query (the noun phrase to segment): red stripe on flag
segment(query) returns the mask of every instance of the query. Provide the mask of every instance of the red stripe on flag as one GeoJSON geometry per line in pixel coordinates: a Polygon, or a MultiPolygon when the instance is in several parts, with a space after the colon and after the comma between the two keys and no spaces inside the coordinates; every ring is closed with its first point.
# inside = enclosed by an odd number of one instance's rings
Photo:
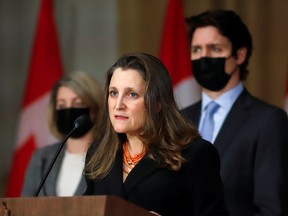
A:
{"type": "Polygon", "coordinates": [[[10,197],[15,197],[20,195],[22,188],[26,168],[34,149],[40,145],[37,141],[42,139],[45,145],[51,144],[51,135],[49,130],[45,130],[43,125],[47,125],[46,119],[33,121],[35,116],[42,116],[46,114],[46,110],[42,108],[34,110],[37,107],[42,107],[44,101],[54,84],[63,74],[58,43],[57,41],[56,30],[53,18],[53,4],[52,0],[42,0],[38,17],[38,22],[36,28],[33,47],[27,79],[26,88],[24,95],[22,106],[22,110],[20,120],[25,119],[26,121],[20,121],[19,125],[17,149],[15,151],[9,177],[8,185],[7,186],[5,196],[10,197]],[[32,121],[27,121],[28,118],[32,121]]]}
{"type": "Polygon", "coordinates": [[[187,31],[184,18],[182,0],[169,0],[168,4],[165,22],[163,31],[161,48],[160,53],[160,58],[167,68],[170,74],[172,81],[173,85],[175,85],[181,81],[187,78],[192,76],[192,71],[190,57],[190,52],[187,31]]]}
{"type": "Polygon", "coordinates": [[[9,182],[8,186],[6,190],[6,196],[11,197],[17,197],[21,193],[24,177],[25,171],[29,162],[31,156],[36,147],[35,141],[33,136],[30,136],[28,140],[19,148],[16,151],[13,158],[13,163],[11,169],[10,175],[8,181],[9,182]]]}
{"type": "Polygon", "coordinates": [[[37,29],[36,29],[33,48],[31,58],[29,70],[29,74],[27,82],[26,89],[23,102],[23,107],[24,107],[35,100],[40,97],[44,94],[50,91],[51,87],[55,82],[62,74],[62,67],[61,65],[59,48],[53,16],[53,4],[52,0],[42,0],[42,2],[38,19],[37,29]]]}
{"type": "Polygon", "coordinates": [[[182,0],[169,0],[167,8],[166,16],[163,31],[161,47],[160,52],[160,58],[166,67],[170,75],[173,85],[175,98],[177,103],[180,108],[184,108],[199,100],[200,96],[199,86],[195,81],[193,77],[191,62],[190,57],[190,48],[187,29],[184,17],[182,0]]]}

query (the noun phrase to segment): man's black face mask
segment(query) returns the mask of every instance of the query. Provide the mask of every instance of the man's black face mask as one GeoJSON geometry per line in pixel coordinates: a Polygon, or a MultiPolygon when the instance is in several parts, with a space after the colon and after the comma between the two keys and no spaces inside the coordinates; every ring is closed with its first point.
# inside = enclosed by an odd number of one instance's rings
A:
{"type": "Polygon", "coordinates": [[[225,57],[217,58],[204,57],[199,59],[191,61],[192,65],[193,73],[198,83],[204,88],[208,89],[212,91],[218,91],[224,88],[230,79],[231,75],[228,75],[225,71],[225,65],[226,59],[225,57]]]}

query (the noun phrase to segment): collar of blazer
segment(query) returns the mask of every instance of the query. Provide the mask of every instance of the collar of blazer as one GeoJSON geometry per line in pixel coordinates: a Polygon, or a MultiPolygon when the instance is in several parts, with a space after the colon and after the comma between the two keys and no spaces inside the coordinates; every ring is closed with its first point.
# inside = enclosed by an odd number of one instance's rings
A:
{"type": "Polygon", "coordinates": [[[130,191],[146,177],[152,173],[159,168],[156,162],[152,160],[145,155],[132,170],[127,177],[124,183],[123,182],[123,153],[122,148],[119,148],[112,168],[110,172],[106,177],[106,181],[111,181],[111,187],[113,187],[113,191],[118,191],[117,194],[121,196],[126,197],[125,195],[129,194],[130,191]]]}
{"type": "Polygon", "coordinates": [[[240,130],[243,125],[249,117],[249,108],[252,104],[253,98],[245,88],[242,93],[239,96],[233,105],[226,118],[215,140],[214,145],[216,146],[220,156],[221,158],[225,152],[225,151],[233,141],[234,138],[236,137],[240,130]]]}

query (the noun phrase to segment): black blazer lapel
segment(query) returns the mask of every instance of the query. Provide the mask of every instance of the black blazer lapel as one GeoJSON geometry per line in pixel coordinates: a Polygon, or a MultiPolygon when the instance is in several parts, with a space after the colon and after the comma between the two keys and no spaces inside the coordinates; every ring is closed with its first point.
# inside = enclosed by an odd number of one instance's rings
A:
{"type": "Polygon", "coordinates": [[[233,140],[233,139],[239,131],[242,126],[247,118],[248,114],[247,110],[251,103],[251,99],[249,101],[250,95],[245,88],[237,100],[235,102],[227,116],[215,140],[214,144],[216,147],[219,153],[220,157],[222,157],[225,151],[229,145],[233,140]]]}
{"type": "Polygon", "coordinates": [[[123,167],[122,152],[122,148],[119,148],[118,152],[117,152],[115,160],[111,170],[109,173],[103,180],[106,183],[103,185],[107,186],[107,191],[109,191],[108,195],[109,194],[113,194],[123,198],[125,198],[125,195],[123,187],[123,167]]]}
{"type": "Polygon", "coordinates": [[[182,109],[182,114],[197,128],[198,128],[200,122],[201,110],[201,106],[202,100],[201,100],[196,103],[188,107],[183,110],[182,109]]]}
{"type": "Polygon", "coordinates": [[[127,195],[132,191],[134,187],[142,181],[147,176],[154,172],[157,168],[157,163],[146,156],[144,156],[139,162],[132,170],[127,177],[124,183],[124,188],[127,195]]]}

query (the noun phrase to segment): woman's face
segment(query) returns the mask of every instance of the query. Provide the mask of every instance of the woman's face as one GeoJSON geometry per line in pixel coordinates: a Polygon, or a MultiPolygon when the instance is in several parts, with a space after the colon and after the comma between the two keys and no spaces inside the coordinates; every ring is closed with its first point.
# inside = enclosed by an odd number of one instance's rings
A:
{"type": "Polygon", "coordinates": [[[144,124],[145,114],[144,96],[146,89],[146,83],[140,73],[136,70],[132,69],[128,69],[122,70],[121,68],[117,68],[114,72],[111,78],[109,88],[109,94],[108,101],[109,113],[110,119],[115,131],[118,133],[125,133],[128,135],[135,135],[139,134],[142,130],[144,124]]]}
{"type": "Polygon", "coordinates": [[[79,96],[77,96],[73,90],[65,86],[61,86],[58,90],[57,92],[56,103],[56,110],[58,110],[70,108],[85,108],[87,107],[79,96]]]}

